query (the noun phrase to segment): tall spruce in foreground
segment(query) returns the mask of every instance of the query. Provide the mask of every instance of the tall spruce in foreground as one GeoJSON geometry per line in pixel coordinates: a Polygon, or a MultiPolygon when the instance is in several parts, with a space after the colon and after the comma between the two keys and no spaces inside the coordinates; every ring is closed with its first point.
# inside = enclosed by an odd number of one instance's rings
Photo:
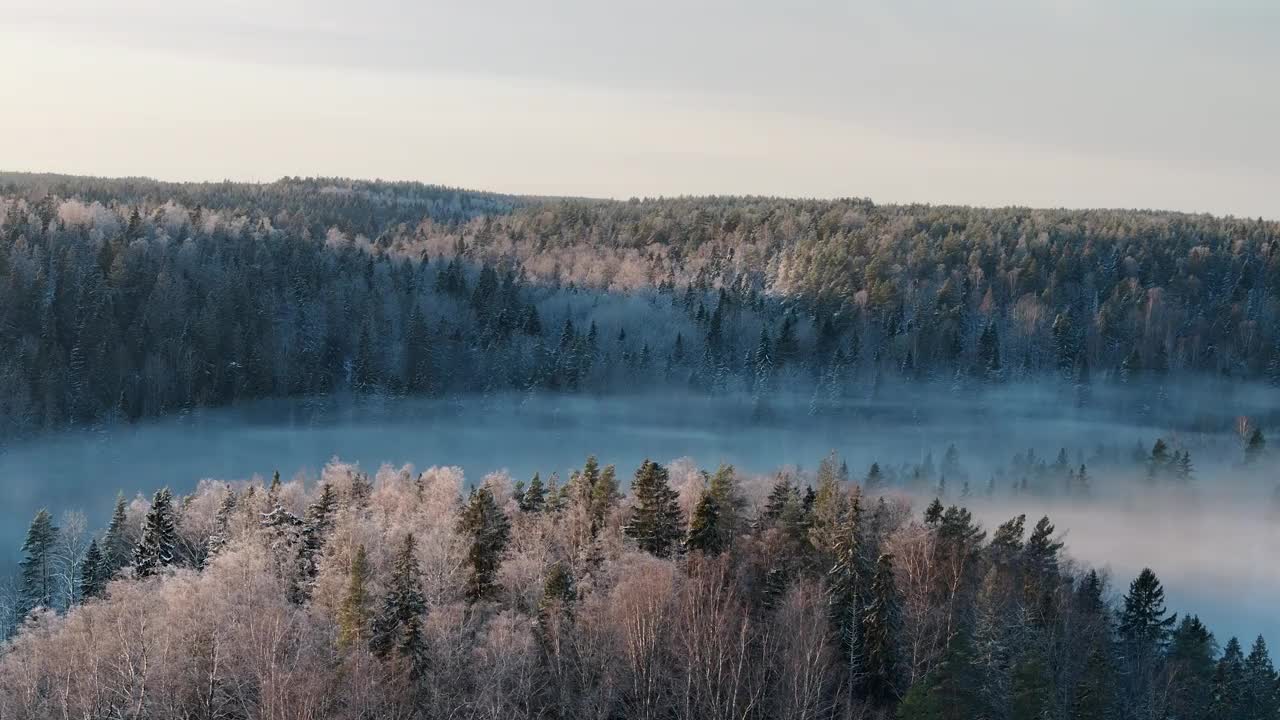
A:
{"type": "Polygon", "coordinates": [[[152,576],[164,568],[173,564],[178,541],[171,492],[167,487],[156,492],[144,522],[142,537],[134,553],[135,574],[140,578],[152,576]]]}
{"type": "Polygon", "coordinates": [[[889,705],[898,699],[898,672],[896,650],[899,610],[892,555],[883,553],[877,561],[869,592],[869,600],[863,616],[862,627],[864,685],[867,698],[876,704],[889,705]]]}
{"type": "Polygon", "coordinates": [[[82,599],[86,600],[104,596],[107,579],[104,575],[103,557],[96,539],[92,539],[79,567],[82,599]]]}
{"type": "Polygon", "coordinates": [[[1124,597],[1119,622],[1119,631],[1122,638],[1136,644],[1140,650],[1149,651],[1162,648],[1169,635],[1170,629],[1176,621],[1176,615],[1166,613],[1164,589],[1156,576],[1149,568],[1144,568],[1136,579],[1131,583],[1129,591],[1124,597]]]}
{"type": "Polygon", "coordinates": [[[632,491],[635,501],[630,520],[624,528],[626,535],[636,541],[640,549],[658,557],[669,557],[677,547],[681,536],[681,513],[678,503],[678,494],[670,487],[668,471],[663,466],[646,459],[636,472],[632,485],[632,491]]]}
{"type": "Polygon", "coordinates": [[[58,537],[58,530],[47,510],[42,509],[37,513],[29,527],[22,549],[24,557],[20,563],[21,581],[17,610],[19,620],[32,610],[41,607],[53,607],[56,584],[54,555],[58,537]]]}
{"type": "Polygon", "coordinates": [[[471,495],[459,521],[459,532],[472,540],[467,558],[471,569],[467,581],[465,595],[469,601],[474,602],[491,598],[497,590],[496,577],[502,556],[510,537],[510,524],[503,511],[498,506],[489,487],[483,484],[471,495]]]}
{"type": "Polygon", "coordinates": [[[113,579],[121,570],[132,562],[134,551],[134,544],[128,524],[125,499],[121,493],[117,497],[112,517],[105,535],[101,551],[103,556],[104,576],[105,580],[113,579]]]}
{"type": "Polygon", "coordinates": [[[828,573],[828,601],[833,633],[852,686],[857,687],[862,680],[862,614],[866,601],[866,587],[872,573],[865,554],[863,518],[860,493],[851,493],[850,502],[838,526],[833,549],[834,562],[828,573]]]}
{"type": "Polygon", "coordinates": [[[345,649],[355,646],[366,637],[369,621],[367,587],[369,568],[365,546],[362,544],[357,546],[349,565],[347,588],[338,612],[338,635],[337,639],[339,647],[345,649]]]}
{"type": "Polygon", "coordinates": [[[421,660],[425,648],[422,635],[422,617],[426,611],[426,603],[419,584],[420,572],[416,557],[416,542],[413,535],[409,534],[405,538],[396,554],[391,578],[379,612],[374,619],[370,641],[370,648],[375,655],[385,658],[394,652],[417,665],[421,660]]]}
{"type": "Polygon", "coordinates": [[[718,554],[721,550],[721,534],[719,526],[721,515],[718,502],[712,493],[704,492],[696,506],[691,520],[688,535],[685,541],[685,548],[691,552],[699,552],[709,555],[718,554]]]}

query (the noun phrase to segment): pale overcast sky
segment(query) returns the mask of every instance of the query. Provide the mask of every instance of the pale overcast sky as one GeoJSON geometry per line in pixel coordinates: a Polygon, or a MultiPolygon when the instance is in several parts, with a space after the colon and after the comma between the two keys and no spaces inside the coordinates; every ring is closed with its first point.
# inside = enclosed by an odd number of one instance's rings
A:
{"type": "Polygon", "coordinates": [[[284,175],[334,175],[409,179],[509,192],[617,197],[684,194],[767,194],[996,205],[1151,207],[1280,218],[1280,0],[886,0],[882,2],[635,0],[473,0],[466,2],[351,0],[0,0],[0,169],[204,179],[272,180],[284,175]]]}

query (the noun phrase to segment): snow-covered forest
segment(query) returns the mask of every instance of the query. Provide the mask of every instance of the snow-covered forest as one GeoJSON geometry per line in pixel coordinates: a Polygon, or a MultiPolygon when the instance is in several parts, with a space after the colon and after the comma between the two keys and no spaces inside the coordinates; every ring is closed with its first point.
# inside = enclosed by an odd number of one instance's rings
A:
{"type": "Polygon", "coordinates": [[[288,178],[271,184],[195,184],[0,173],[0,542],[22,548],[12,584],[0,583],[0,718],[851,718],[1275,720],[1280,714],[1280,684],[1252,612],[1215,636],[1233,587],[1280,592],[1256,550],[1272,542],[1280,503],[1271,438],[1280,411],[1280,223],[1162,212],[987,209],[765,198],[589,199],[516,197],[410,183],[288,178]],[[1192,586],[1217,586],[1225,607],[1179,606],[1192,586]],[[341,434],[359,436],[360,463],[331,459],[341,434]],[[191,467],[213,453],[235,458],[214,467],[191,467]]]}
{"type": "Polygon", "coordinates": [[[980,386],[1032,378],[1075,388],[1081,403],[1099,395],[1091,386],[1151,379],[1155,394],[1171,392],[1178,376],[1211,376],[1280,381],[1280,230],[1276,223],[1155,212],[998,210],[759,198],[708,198],[619,202],[504,197],[414,184],[288,179],[268,185],[186,184],[0,174],[0,339],[10,351],[0,358],[0,435],[115,419],[133,420],[247,399],[345,392],[440,396],[501,391],[608,392],[661,386],[706,393],[742,392],[766,402],[777,391],[810,393],[816,410],[850,396],[870,396],[889,378],[980,386]]]}
{"type": "Polygon", "coordinates": [[[832,454],[810,475],[744,476],[728,465],[709,471],[645,461],[633,472],[589,459],[573,474],[516,481],[500,472],[469,484],[457,468],[384,468],[371,476],[348,464],[331,463],[318,478],[205,484],[183,497],[161,488],[149,501],[119,501],[109,527],[91,541],[75,569],[58,565],[60,528],[42,511],[29,529],[21,610],[32,609],[0,658],[0,712],[4,717],[277,718],[361,717],[918,718],[1274,718],[1279,711],[1276,674],[1263,639],[1218,639],[1195,615],[1175,615],[1154,572],[1114,579],[1068,559],[1053,519],[1018,515],[986,529],[960,504],[915,506],[902,494],[883,491],[878,467],[854,470],[832,454]]]}

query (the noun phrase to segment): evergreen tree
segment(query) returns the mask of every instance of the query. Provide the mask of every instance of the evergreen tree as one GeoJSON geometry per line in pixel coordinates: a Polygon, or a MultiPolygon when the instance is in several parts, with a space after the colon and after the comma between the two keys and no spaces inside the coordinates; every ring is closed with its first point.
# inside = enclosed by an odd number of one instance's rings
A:
{"type": "Polygon", "coordinates": [[[305,578],[309,580],[315,577],[317,570],[316,563],[332,530],[338,503],[337,494],[331,484],[327,482],[321,485],[319,494],[316,500],[308,506],[303,521],[300,552],[305,578]]]}
{"type": "Polygon", "coordinates": [[[939,498],[936,497],[926,509],[924,517],[926,526],[936,527],[941,523],[944,513],[944,507],[939,498]]]}
{"type": "Polygon", "coordinates": [[[118,495],[111,520],[105,535],[102,550],[104,569],[104,580],[111,580],[125,567],[132,561],[135,548],[128,524],[126,512],[126,505],[123,495],[118,495]]]}
{"type": "Polygon", "coordinates": [[[899,678],[895,648],[899,616],[897,592],[893,572],[893,557],[888,554],[882,554],[877,561],[869,591],[868,603],[862,619],[863,664],[864,682],[867,697],[875,704],[887,705],[897,700],[899,678]]]}
{"type": "Polygon", "coordinates": [[[392,575],[379,612],[373,619],[370,648],[377,656],[385,658],[395,653],[411,662],[414,667],[421,667],[425,648],[422,633],[422,617],[426,611],[426,602],[421,590],[419,580],[420,571],[416,557],[416,544],[413,534],[408,534],[395,556],[392,575]]]}
{"type": "Polygon", "coordinates": [[[873,462],[870,467],[864,481],[864,488],[869,492],[878,489],[882,486],[884,481],[882,472],[878,463],[873,462]]]}
{"type": "Polygon", "coordinates": [[[621,497],[614,465],[607,465],[593,484],[589,503],[593,537],[603,528],[616,507],[621,497]]]}
{"type": "Polygon", "coordinates": [[[632,493],[635,500],[630,520],[624,528],[625,534],[635,540],[641,550],[659,557],[669,557],[676,549],[681,536],[682,522],[677,493],[670,487],[668,471],[663,466],[646,459],[637,470],[631,486],[632,493]]]}
{"type": "Polygon", "coordinates": [[[483,484],[472,494],[461,515],[458,531],[471,540],[468,556],[470,571],[466,586],[465,596],[471,603],[491,598],[497,590],[496,579],[498,569],[510,535],[510,524],[504,512],[498,506],[489,487],[483,484]]]}
{"type": "Polygon", "coordinates": [[[1208,716],[1214,720],[1246,720],[1248,716],[1246,712],[1248,689],[1243,651],[1237,638],[1231,637],[1215,669],[1213,687],[1213,695],[1208,716]]]}
{"type": "Polygon", "coordinates": [[[206,544],[206,548],[201,566],[205,564],[222,550],[230,540],[230,523],[237,506],[237,494],[229,487],[220,504],[215,517],[215,526],[206,544]]]}
{"type": "Polygon", "coordinates": [[[338,611],[338,646],[344,649],[356,646],[365,638],[369,622],[367,587],[369,576],[369,569],[365,545],[358,545],[349,565],[347,588],[338,611]]]}
{"type": "Polygon", "coordinates": [[[19,620],[35,608],[54,608],[56,587],[54,555],[59,531],[48,511],[42,509],[36,515],[30,525],[22,548],[23,558],[20,563],[20,584],[17,608],[17,616],[19,620]]]}
{"type": "Polygon", "coordinates": [[[798,505],[799,497],[797,489],[791,482],[789,477],[782,475],[773,486],[767,497],[761,520],[768,522],[774,522],[782,516],[789,502],[794,499],[798,505]]]}
{"type": "Polygon", "coordinates": [[[860,494],[854,493],[840,523],[833,548],[834,561],[828,573],[828,602],[832,626],[843,664],[853,684],[857,686],[862,680],[862,620],[866,599],[866,586],[872,574],[866,555],[865,538],[866,530],[863,526],[863,517],[860,494]]]}
{"type": "Polygon", "coordinates": [[[721,551],[720,512],[718,502],[711,492],[704,492],[696,506],[691,520],[687,537],[685,541],[685,549],[691,552],[697,551],[709,555],[716,555],[721,551]]]}
{"type": "Polygon", "coordinates": [[[84,600],[103,597],[105,591],[106,579],[103,575],[104,566],[103,557],[96,539],[92,539],[79,568],[81,586],[81,595],[84,600]]]}
{"type": "Polygon", "coordinates": [[[1213,696],[1213,683],[1217,648],[1213,636],[1196,616],[1186,616],[1172,633],[1167,656],[1167,674],[1172,679],[1169,704],[1171,716],[1177,718],[1196,718],[1207,717],[1213,696]]]}
{"type": "Polygon", "coordinates": [[[1153,649],[1162,648],[1169,635],[1169,629],[1176,621],[1176,615],[1166,613],[1163,588],[1156,576],[1149,568],[1144,568],[1139,575],[1131,584],[1128,592],[1123,599],[1123,606],[1119,620],[1119,631],[1122,638],[1135,644],[1142,649],[1153,649]]]}
{"type": "Polygon", "coordinates": [[[970,639],[962,633],[953,638],[941,660],[920,680],[912,685],[897,712],[898,720],[970,720],[983,717],[982,710],[983,703],[977,690],[981,684],[970,639]]]}
{"type": "Polygon", "coordinates": [[[1050,669],[1042,653],[1037,649],[1032,649],[1016,665],[1013,672],[1010,702],[1010,720],[1040,720],[1050,715],[1055,692],[1050,669]]]}
{"type": "Polygon", "coordinates": [[[1244,662],[1244,706],[1246,718],[1262,720],[1274,720],[1280,716],[1280,687],[1277,683],[1277,675],[1265,642],[1262,636],[1258,636],[1244,662]]]}
{"type": "Polygon", "coordinates": [[[146,578],[173,564],[178,540],[172,503],[172,495],[167,487],[156,492],[144,522],[142,537],[135,551],[134,562],[136,577],[146,578]]]}
{"type": "Polygon", "coordinates": [[[742,516],[747,504],[739,489],[734,466],[722,464],[710,478],[708,492],[716,502],[719,515],[718,523],[719,535],[718,543],[721,549],[727,549],[732,543],[742,524],[742,516]]]}
{"type": "Polygon", "coordinates": [[[539,513],[543,511],[546,505],[546,491],[540,478],[540,473],[535,473],[527,488],[519,498],[518,503],[521,510],[530,513],[539,513]]]}

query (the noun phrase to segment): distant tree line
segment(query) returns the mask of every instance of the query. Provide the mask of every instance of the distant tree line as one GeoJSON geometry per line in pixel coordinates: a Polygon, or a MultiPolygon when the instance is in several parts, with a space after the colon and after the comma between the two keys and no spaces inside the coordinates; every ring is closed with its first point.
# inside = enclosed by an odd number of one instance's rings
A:
{"type": "Polygon", "coordinates": [[[160,489],[149,502],[118,502],[110,525],[76,553],[63,552],[63,532],[43,510],[32,523],[24,549],[14,635],[0,648],[0,717],[315,718],[889,718],[1128,719],[1169,718],[1274,719],[1280,711],[1280,686],[1265,641],[1220,643],[1197,617],[1172,614],[1156,574],[1147,568],[1114,594],[1103,574],[1071,563],[1051,519],[1016,516],[988,532],[964,507],[935,500],[922,510],[876,487],[876,465],[859,479],[833,454],[812,473],[748,481],[727,465],[713,471],[644,461],[623,491],[616,469],[590,458],[567,478],[534,476],[527,484],[496,473],[469,487],[455,468],[384,468],[371,478],[352,465],[330,464],[316,481],[207,482],[185,498],[160,489]]]}
{"type": "Polygon", "coordinates": [[[1167,399],[1175,376],[1193,374],[1280,381],[1280,234],[1275,223],[1151,212],[998,210],[748,198],[715,198],[616,202],[511,198],[404,183],[288,179],[265,185],[199,184],[0,174],[0,397],[0,435],[70,424],[149,417],[254,398],[356,393],[446,395],[498,391],[623,392],[658,386],[750,395],[763,415],[775,393],[808,393],[815,414],[854,396],[873,397],[886,381],[930,381],[975,388],[1017,380],[1052,380],[1080,404],[1099,401],[1094,383],[1150,387],[1153,400],[1167,399]]]}

